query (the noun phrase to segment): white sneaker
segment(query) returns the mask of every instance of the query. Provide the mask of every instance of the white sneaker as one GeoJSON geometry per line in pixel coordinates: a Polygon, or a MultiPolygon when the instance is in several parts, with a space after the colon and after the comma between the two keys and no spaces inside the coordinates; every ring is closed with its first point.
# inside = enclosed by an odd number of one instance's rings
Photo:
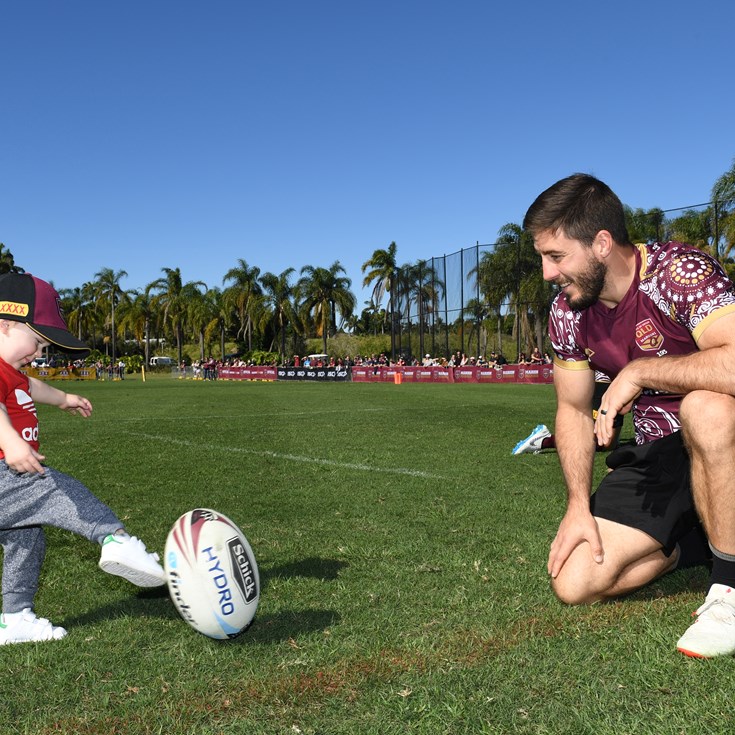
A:
{"type": "Polygon", "coordinates": [[[165,573],[159,562],[158,554],[147,552],[145,545],[138,537],[116,534],[110,534],[103,540],[99,567],[105,572],[122,577],[134,584],[141,587],[155,587],[165,585],[166,581],[165,573]]]}
{"type": "Polygon", "coordinates": [[[532,432],[529,436],[517,443],[512,452],[512,455],[517,455],[525,453],[539,453],[542,449],[541,444],[543,440],[552,435],[546,425],[539,424],[532,432]]]}
{"type": "Polygon", "coordinates": [[[66,636],[67,632],[64,628],[52,625],[49,620],[37,617],[31,608],[27,608],[19,613],[1,614],[0,619],[0,645],[28,642],[58,640],[66,636]]]}
{"type": "Polygon", "coordinates": [[[695,612],[697,619],[687,630],[677,643],[677,650],[690,657],[705,658],[724,655],[731,655],[735,653],[735,590],[723,584],[713,584],[708,593],[704,603],[695,612]]]}

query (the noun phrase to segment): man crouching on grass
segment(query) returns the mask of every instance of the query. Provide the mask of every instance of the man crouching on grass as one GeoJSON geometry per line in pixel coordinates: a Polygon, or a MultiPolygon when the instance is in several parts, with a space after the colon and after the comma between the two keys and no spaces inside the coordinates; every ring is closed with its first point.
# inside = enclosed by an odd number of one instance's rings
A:
{"type": "Polygon", "coordinates": [[[568,493],[568,506],[550,550],[548,568],[555,594],[568,604],[584,604],[628,594],[678,566],[703,561],[707,547],[697,543],[701,518],[712,554],[710,589],[696,619],[676,644],[679,651],[689,656],[706,657],[735,654],[735,289],[716,260],[691,246],[675,242],[640,245],[630,244],[622,203],[607,185],[591,176],[576,173],[545,190],[530,207],[523,222],[542,260],[543,278],[561,288],[550,310],[549,333],[555,354],[554,382],[557,398],[556,445],[568,493]],[[636,445],[619,447],[606,458],[610,471],[591,496],[595,441],[603,445],[611,438],[615,416],[632,409],[636,445]],[[591,409],[596,369],[612,377],[594,421],[591,409]]]}

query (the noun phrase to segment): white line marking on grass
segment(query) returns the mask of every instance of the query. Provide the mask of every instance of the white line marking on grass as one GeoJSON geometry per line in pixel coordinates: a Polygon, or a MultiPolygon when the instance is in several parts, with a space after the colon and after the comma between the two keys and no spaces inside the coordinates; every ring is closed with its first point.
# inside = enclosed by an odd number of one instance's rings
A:
{"type": "MultiPolygon", "coordinates": [[[[388,408],[368,407],[357,409],[333,409],[298,411],[282,410],[284,411],[247,413],[237,411],[237,418],[281,417],[289,419],[295,416],[312,416],[326,414],[351,413],[375,413],[388,411],[388,408]]],[[[101,419],[97,416],[98,421],[106,420],[111,423],[127,422],[131,423],[151,421],[164,421],[168,420],[179,422],[183,420],[218,420],[232,418],[232,414],[207,415],[197,414],[189,416],[184,415],[151,417],[151,416],[110,417],[109,419],[101,419]]]]}
{"type": "Polygon", "coordinates": [[[219,445],[212,445],[169,437],[135,432],[120,432],[126,435],[193,448],[206,450],[245,454],[303,463],[337,467],[353,470],[402,475],[432,479],[445,480],[445,477],[427,472],[405,468],[384,468],[365,464],[341,462],[319,458],[288,454],[264,450],[254,450],[241,447],[230,447],[219,445]]]}

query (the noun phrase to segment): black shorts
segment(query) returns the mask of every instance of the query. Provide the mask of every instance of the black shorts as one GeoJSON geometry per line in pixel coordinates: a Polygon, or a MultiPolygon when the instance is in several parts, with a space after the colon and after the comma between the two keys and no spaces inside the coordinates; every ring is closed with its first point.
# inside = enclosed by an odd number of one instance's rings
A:
{"type": "MultiPolygon", "coordinates": [[[[593,419],[597,419],[597,413],[601,403],[602,397],[611,384],[608,382],[596,381],[594,385],[593,404],[593,409],[592,413],[593,419]]],[[[618,428],[622,427],[624,422],[624,414],[616,414],[613,420],[613,427],[618,428]]]]}
{"type": "Polygon", "coordinates": [[[641,445],[623,445],[609,454],[605,462],[612,471],[603,479],[590,501],[593,515],[643,531],[660,543],[666,556],[672,553],[678,541],[699,523],[691,493],[689,458],[679,431],[664,438],[641,445]]]}

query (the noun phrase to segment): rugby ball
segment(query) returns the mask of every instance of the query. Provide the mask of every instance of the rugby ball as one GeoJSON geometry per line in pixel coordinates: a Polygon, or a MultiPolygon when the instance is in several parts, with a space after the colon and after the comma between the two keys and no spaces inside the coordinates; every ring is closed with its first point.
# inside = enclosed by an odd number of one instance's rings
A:
{"type": "Polygon", "coordinates": [[[164,552],[164,564],[170,596],[179,614],[191,627],[208,637],[221,640],[233,638],[248,628],[254,617],[259,603],[260,587],[258,568],[253,552],[245,536],[231,519],[211,509],[197,508],[180,516],[168,534],[164,552]]]}

